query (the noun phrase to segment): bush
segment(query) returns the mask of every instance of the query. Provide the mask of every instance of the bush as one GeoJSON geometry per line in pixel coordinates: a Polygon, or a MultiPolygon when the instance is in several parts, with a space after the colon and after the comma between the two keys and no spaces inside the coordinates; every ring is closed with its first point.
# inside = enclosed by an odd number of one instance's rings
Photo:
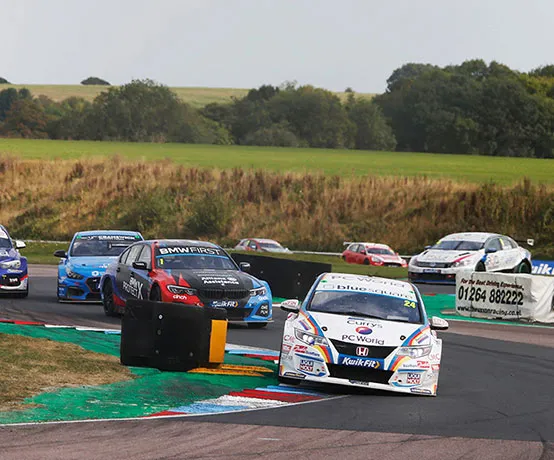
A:
{"type": "Polygon", "coordinates": [[[110,86],[110,83],[107,81],[97,77],[89,77],[82,81],[81,82],[82,85],[97,85],[110,86]]]}
{"type": "Polygon", "coordinates": [[[289,147],[298,147],[300,144],[295,134],[289,130],[287,126],[283,124],[275,124],[268,127],[261,128],[246,135],[241,144],[246,145],[266,146],[289,147]]]}
{"type": "Polygon", "coordinates": [[[191,200],[189,207],[190,215],[186,223],[186,228],[195,238],[204,237],[218,237],[226,235],[228,233],[233,215],[233,208],[230,202],[225,199],[221,194],[214,194],[207,191],[191,200]]]}
{"type": "Polygon", "coordinates": [[[10,82],[6,79],[2,77],[0,77],[0,84],[10,84],[10,82]]]}

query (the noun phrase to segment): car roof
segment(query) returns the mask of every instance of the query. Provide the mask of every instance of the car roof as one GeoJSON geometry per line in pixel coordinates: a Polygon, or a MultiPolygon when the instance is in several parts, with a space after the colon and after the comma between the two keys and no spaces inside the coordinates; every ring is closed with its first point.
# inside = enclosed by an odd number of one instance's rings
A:
{"type": "Polygon", "coordinates": [[[503,236],[495,233],[479,232],[466,232],[464,233],[456,233],[448,235],[440,239],[442,241],[460,241],[458,240],[467,241],[480,242],[484,242],[491,237],[496,236],[503,236]]]}
{"type": "Polygon", "coordinates": [[[391,247],[386,244],[382,243],[366,242],[352,242],[348,245],[356,244],[360,244],[365,246],[378,247],[389,248],[391,247]]]}
{"type": "Polygon", "coordinates": [[[315,291],[334,291],[355,292],[372,293],[378,295],[397,297],[412,300],[418,300],[415,290],[412,284],[408,282],[399,280],[372,276],[340,273],[326,273],[320,278],[315,291]]]}
{"type": "Polygon", "coordinates": [[[85,236],[106,235],[129,235],[131,236],[140,235],[140,233],[136,231],[120,230],[92,230],[88,231],[80,231],[75,233],[75,235],[85,236]]]}
{"type": "Polygon", "coordinates": [[[157,243],[160,247],[177,246],[193,246],[213,248],[220,248],[220,246],[214,243],[209,242],[205,241],[194,240],[184,239],[164,239],[160,240],[148,240],[144,243],[157,243]]]}

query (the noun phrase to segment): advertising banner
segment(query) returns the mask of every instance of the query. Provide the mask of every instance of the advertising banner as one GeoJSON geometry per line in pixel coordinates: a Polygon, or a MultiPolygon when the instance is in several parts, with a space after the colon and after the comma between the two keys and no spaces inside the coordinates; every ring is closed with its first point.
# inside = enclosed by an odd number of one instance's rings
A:
{"type": "Polygon", "coordinates": [[[463,316],[490,319],[517,320],[525,320],[533,322],[554,323],[553,299],[554,295],[554,278],[524,274],[508,274],[464,271],[457,274],[456,281],[456,311],[463,316]]]}
{"type": "Polygon", "coordinates": [[[548,260],[532,260],[532,273],[538,275],[554,276],[554,261],[548,260]]]}

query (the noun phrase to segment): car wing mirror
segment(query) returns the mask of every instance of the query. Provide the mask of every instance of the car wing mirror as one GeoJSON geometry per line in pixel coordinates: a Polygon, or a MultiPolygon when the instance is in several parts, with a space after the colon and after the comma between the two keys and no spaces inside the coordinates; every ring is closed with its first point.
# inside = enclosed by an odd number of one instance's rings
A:
{"type": "Polygon", "coordinates": [[[428,245],[423,248],[426,250],[430,249],[433,247],[430,245],[428,245]]]}
{"type": "Polygon", "coordinates": [[[434,316],[430,318],[430,326],[431,330],[447,330],[449,327],[449,322],[439,317],[434,316]]]}
{"type": "Polygon", "coordinates": [[[139,270],[148,270],[148,266],[146,262],[142,261],[136,261],[132,263],[132,267],[139,270]]]}
{"type": "Polygon", "coordinates": [[[290,299],[283,301],[281,304],[281,309],[288,312],[294,313],[298,313],[300,309],[300,304],[299,300],[295,299],[290,299]]]}
{"type": "Polygon", "coordinates": [[[251,269],[251,264],[247,262],[240,262],[239,265],[240,270],[247,273],[250,273],[251,269]]]}
{"type": "Polygon", "coordinates": [[[498,251],[497,250],[496,248],[486,248],[485,251],[486,254],[494,253],[498,251]]]}
{"type": "Polygon", "coordinates": [[[67,254],[66,251],[62,250],[56,250],[53,255],[56,257],[63,258],[67,258],[67,254]]]}

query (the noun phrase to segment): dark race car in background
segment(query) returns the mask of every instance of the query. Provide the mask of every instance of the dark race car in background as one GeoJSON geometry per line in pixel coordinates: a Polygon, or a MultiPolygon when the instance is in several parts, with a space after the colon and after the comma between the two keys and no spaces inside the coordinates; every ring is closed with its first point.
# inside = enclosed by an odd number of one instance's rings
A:
{"type": "Polygon", "coordinates": [[[208,306],[225,308],[229,321],[244,322],[253,327],[264,327],[272,318],[272,297],[268,283],[244,272],[250,268],[247,263],[236,264],[226,251],[213,243],[189,240],[161,240],[157,241],[146,241],[135,244],[123,252],[116,262],[110,265],[102,278],[100,286],[105,314],[111,316],[123,313],[127,299],[145,299],[183,304],[184,309],[187,305],[208,306]]]}
{"type": "Polygon", "coordinates": [[[125,248],[134,243],[144,239],[139,232],[113,230],[81,231],[76,233],[71,242],[68,253],[62,250],[55,251],[54,255],[61,258],[58,268],[58,274],[57,297],[59,301],[92,302],[101,302],[99,283],[101,278],[109,264],[117,258],[125,248]]]}
{"type": "Polygon", "coordinates": [[[25,243],[21,241],[11,239],[5,227],[0,224],[0,294],[9,294],[21,297],[27,297],[29,290],[29,285],[27,259],[19,254],[19,249],[25,248],[25,243]]]}

